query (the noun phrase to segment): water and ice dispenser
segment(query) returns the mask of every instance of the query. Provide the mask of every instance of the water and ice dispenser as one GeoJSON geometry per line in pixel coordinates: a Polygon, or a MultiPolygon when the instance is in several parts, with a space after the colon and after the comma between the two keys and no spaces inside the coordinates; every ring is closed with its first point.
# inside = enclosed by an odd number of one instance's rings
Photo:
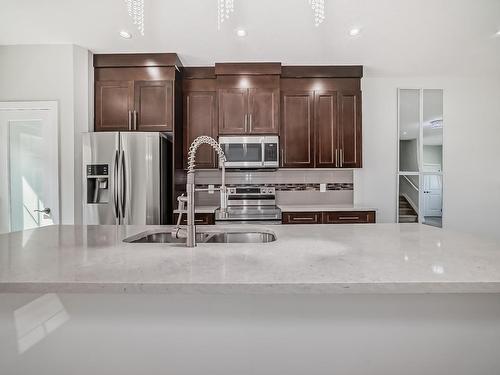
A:
{"type": "Polygon", "coordinates": [[[87,204],[91,204],[108,203],[110,198],[109,164],[89,164],[86,169],[87,197],[87,204]]]}

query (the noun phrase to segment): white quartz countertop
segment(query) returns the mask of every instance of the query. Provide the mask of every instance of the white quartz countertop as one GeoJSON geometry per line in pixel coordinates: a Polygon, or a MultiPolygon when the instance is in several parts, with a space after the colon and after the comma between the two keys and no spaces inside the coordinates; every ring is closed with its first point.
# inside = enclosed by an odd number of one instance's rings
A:
{"type": "MultiPolygon", "coordinates": [[[[180,244],[124,243],[122,239],[145,230],[161,229],[170,230],[170,227],[110,226],[51,226],[22,232],[0,235],[0,292],[71,293],[240,293],[491,293],[500,293],[500,243],[464,234],[416,224],[350,224],[344,225],[290,225],[248,226],[244,229],[274,231],[278,241],[260,244],[201,244],[195,248],[187,248],[180,244]]],[[[201,230],[217,230],[221,227],[209,226],[201,230]]]]}
{"type": "Polygon", "coordinates": [[[366,206],[350,205],[335,205],[327,204],[323,205],[313,204],[314,205],[302,204],[291,205],[287,204],[278,204],[278,207],[284,212],[314,212],[323,211],[327,212],[342,211],[376,211],[376,208],[366,206]]]}

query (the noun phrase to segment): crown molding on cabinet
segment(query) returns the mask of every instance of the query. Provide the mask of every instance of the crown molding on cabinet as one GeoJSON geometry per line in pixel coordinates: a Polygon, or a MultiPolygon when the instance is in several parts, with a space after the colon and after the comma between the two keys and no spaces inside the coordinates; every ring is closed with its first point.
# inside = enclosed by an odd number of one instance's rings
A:
{"type": "Polygon", "coordinates": [[[95,54],[93,58],[93,63],[95,68],[127,67],[174,67],[181,68],[182,64],[177,54],[175,53],[142,53],[132,54],[128,53],[126,54],[95,54]]]}

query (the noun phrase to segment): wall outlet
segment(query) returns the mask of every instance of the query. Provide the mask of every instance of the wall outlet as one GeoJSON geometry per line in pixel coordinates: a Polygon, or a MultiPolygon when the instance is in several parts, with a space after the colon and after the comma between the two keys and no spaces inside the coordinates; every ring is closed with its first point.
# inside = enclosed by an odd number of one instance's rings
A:
{"type": "Polygon", "coordinates": [[[326,188],[327,184],[323,183],[321,183],[320,186],[320,192],[326,192],[326,188]]]}
{"type": "Polygon", "coordinates": [[[208,187],[208,193],[210,194],[214,194],[215,188],[216,187],[212,184],[209,184],[208,187]]]}

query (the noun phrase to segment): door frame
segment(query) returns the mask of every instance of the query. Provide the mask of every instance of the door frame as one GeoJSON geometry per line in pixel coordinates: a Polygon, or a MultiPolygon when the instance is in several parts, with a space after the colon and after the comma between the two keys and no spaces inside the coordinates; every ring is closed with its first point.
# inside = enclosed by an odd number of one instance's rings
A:
{"type": "Polygon", "coordinates": [[[423,122],[424,90],[441,90],[443,97],[443,124],[446,124],[445,108],[445,104],[444,100],[446,92],[445,88],[427,87],[420,87],[404,86],[397,89],[397,147],[396,170],[396,195],[395,199],[396,207],[396,223],[399,223],[399,196],[400,192],[399,185],[399,180],[400,176],[416,175],[419,176],[419,200],[418,223],[422,224],[424,221],[423,198],[423,175],[428,174],[441,175],[442,191],[442,228],[444,228],[445,220],[445,204],[444,191],[445,179],[444,175],[445,151],[446,127],[443,126],[442,162],[441,167],[441,172],[424,172],[423,147],[423,122]],[[400,116],[401,94],[403,90],[419,90],[419,122],[418,157],[418,171],[414,172],[400,171],[400,116]]]}
{"type": "MultiPolygon", "coordinates": [[[[57,188],[51,192],[51,199],[53,203],[51,209],[53,224],[59,224],[61,215],[60,188],[60,182],[61,178],[60,173],[60,149],[59,126],[59,106],[58,101],[54,100],[52,101],[0,101],[0,111],[4,112],[9,111],[30,111],[43,110],[48,111],[49,124],[50,130],[55,140],[55,146],[50,154],[51,164],[56,165],[56,172],[55,170],[57,184],[57,188]]],[[[7,165],[7,175],[10,176],[10,169],[7,165]]],[[[10,198],[10,184],[8,189],[10,198]]]]}

